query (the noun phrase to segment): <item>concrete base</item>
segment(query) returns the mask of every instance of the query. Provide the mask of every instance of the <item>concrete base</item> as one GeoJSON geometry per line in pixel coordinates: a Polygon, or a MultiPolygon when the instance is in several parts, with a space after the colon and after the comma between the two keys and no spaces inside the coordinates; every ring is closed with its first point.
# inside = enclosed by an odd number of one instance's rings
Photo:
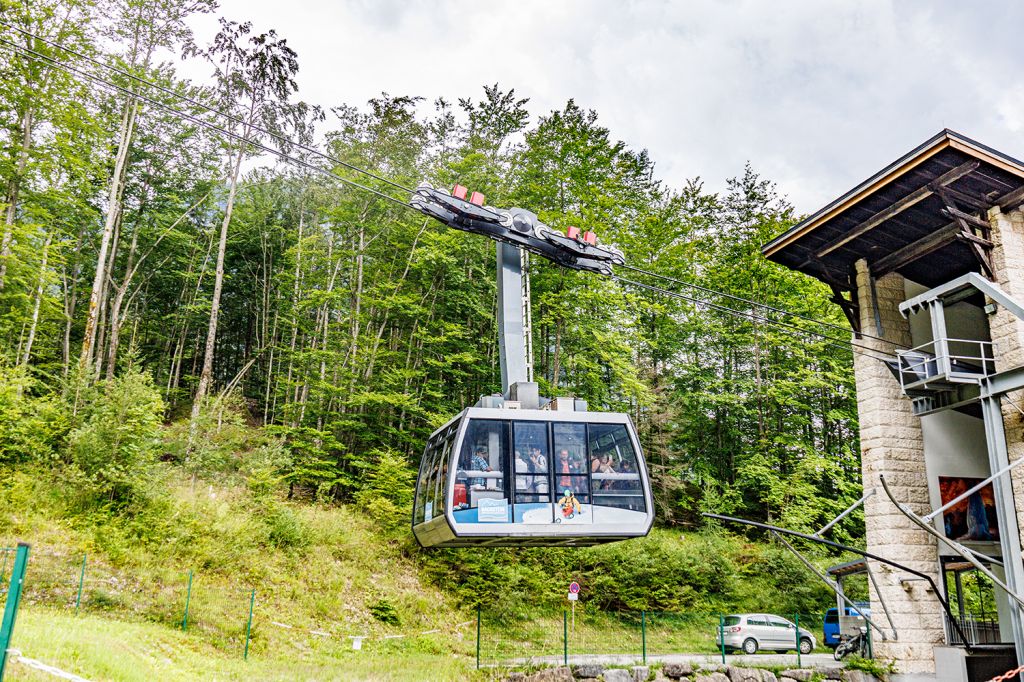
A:
{"type": "Polygon", "coordinates": [[[934,655],[937,674],[932,679],[938,682],[985,682],[1017,666],[1015,650],[1011,644],[1004,647],[993,647],[967,654],[966,650],[960,647],[940,646],[934,647],[934,655]]]}

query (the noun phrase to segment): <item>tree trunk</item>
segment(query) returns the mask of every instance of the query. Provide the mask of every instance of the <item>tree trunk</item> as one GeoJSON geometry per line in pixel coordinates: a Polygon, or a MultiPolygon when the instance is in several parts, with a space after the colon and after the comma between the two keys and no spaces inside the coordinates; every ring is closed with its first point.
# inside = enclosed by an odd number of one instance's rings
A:
{"type": "MultiPolygon", "coordinates": [[[[229,193],[220,233],[215,271],[215,279],[202,368],[191,414],[193,432],[203,402],[211,386],[220,301],[223,283],[227,236],[234,204],[240,167],[245,154],[244,143],[240,143],[230,181],[229,193]]],[[[248,129],[242,134],[242,140],[248,137],[248,129]]]]}
{"type": "Polygon", "coordinates": [[[38,281],[29,331],[22,358],[21,365],[28,366],[31,356],[31,351],[34,340],[36,334],[45,285],[48,254],[52,238],[50,233],[48,232],[43,248],[38,281]]]}
{"type": "Polygon", "coordinates": [[[137,113],[137,103],[130,101],[126,106],[122,121],[117,154],[110,189],[108,195],[108,210],[102,235],[99,252],[97,256],[97,265],[90,297],[80,362],[80,366],[84,371],[92,368],[91,360],[96,339],[102,294],[106,280],[106,263],[115,225],[120,211],[125,167],[137,113]]]}
{"type": "Polygon", "coordinates": [[[18,155],[17,170],[10,180],[6,200],[6,206],[3,230],[0,240],[0,290],[3,290],[6,278],[7,262],[11,253],[11,246],[13,239],[13,228],[21,182],[27,162],[28,152],[31,146],[32,136],[33,116],[32,109],[28,106],[22,118],[22,138],[21,145],[18,155]]]}

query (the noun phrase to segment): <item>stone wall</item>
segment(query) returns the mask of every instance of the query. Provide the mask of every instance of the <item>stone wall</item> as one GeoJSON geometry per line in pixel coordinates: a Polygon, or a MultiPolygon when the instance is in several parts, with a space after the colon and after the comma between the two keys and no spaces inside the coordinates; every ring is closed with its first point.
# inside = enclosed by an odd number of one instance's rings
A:
{"type": "MultiPolygon", "coordinates": [[[[988,218],[992,228],[992,259],[995,281],[1007,294],[1020,302],[1024,302],[1024,216],[1019,208],[1005,214],[997,208],[990,209],[988,218]]],[[[1000,306],[989,318],[991,338],[994,344],[994,354],[997,372],[1024,365],[1024,322],[1000,306]]],[[[1021,406],[1021,395],[1012,395],[1003,400],[1003,417],[1010,463],[1024,456],[1024,421],[1021,414],[1009,401],[1015,401],[1021,406]]],[[[1024,500],[1024,472],[1019,468],[1011,473],[1019,529],[1024,533],[1024,506],[1019,501],[1024,500]]]]}
{"type": "MultiPolygon", "coordinates": [[[[880,488],[879,474],[884,474],[893,494],[917,513],[924,514],[930,510],[928,487],[920,419],[913,414],[910,400],[903,396],[898,382],[880,361],[860,354],[854,356],[860,428],[863,483],[865,490],[876,486],[877,493],[865,501],[867,551],[899,562],[931,576],[939,584],[937,547],[934,539],[899,512],[880,488]]],[[[902,673],[934,673],[933,646],[945,641],[941,606],[925,582],[914,580],[901,584],[900,579],[912,577],[889,566],[870,563],[898,632],[898,639],[886,641],[874,635],[873,643],[876,655],[895,660],[902,673]]],[[[865,337],[856,342],[889,355],[893,353],[893,343],[905,348],[911,347],[909,322],[899,313],[898,306],[906,298],[903,277],[894,273],[876,280],[873,291],[865,260],[857,262],[857,281],[861,328],[867,334],[884,338],[886,342],[865,337]]],[[[873,618],[882,628],[886,622],[874,585],[870,589],[873,618]]]]}

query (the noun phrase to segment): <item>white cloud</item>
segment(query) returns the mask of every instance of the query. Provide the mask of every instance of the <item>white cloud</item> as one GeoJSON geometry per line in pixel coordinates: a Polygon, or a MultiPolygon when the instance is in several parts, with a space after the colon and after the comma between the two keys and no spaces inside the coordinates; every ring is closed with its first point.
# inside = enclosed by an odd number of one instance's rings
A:
{"type": "MultiPolygon", "coordinates": [[[[832,3],[809,0],[766,2],[759,0],[702,1],[466,0],[409,2],[361,0],[222,0],[220,13],[233,20],[251,20],[258,32],[274,27],[300,55],[300,97],[326,107],[362,103],[383,91],[437,98],[480,97],[482,85],[497,82],[529,98],[534,119],[574,98],[583,106],[596,109],[615,137],[651,151],[661,177],[676,187],[686,178],[701,175],[711,188],[719,188],[749,160],[759,172],[777,182],[801,212],[811,212],[946,126],[1013,155],[1024,155],[1024,85],[1021,81],[1024,50],[1015,32],[1024,17],[1024,7],[1015,3],[931,3],[884,0],[832,3]]],[[[197,39],[207,41],[216,27],[212,17],[196,21],[197,39]]]]}

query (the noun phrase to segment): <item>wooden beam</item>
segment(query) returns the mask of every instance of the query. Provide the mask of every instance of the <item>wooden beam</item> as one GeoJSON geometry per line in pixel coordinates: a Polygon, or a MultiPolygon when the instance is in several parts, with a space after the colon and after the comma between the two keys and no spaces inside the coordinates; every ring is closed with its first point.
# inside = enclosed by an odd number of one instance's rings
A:
{"type": "Polygon", "coordinates": [[[954,221],[935,231],[911,243],[906,246],[879,259],[870,265],[871,272],[877,278],[897,270],[922,257],[934,252],[959,239],[962,230],[959,224],[954,221]]]}
{"type": "Polygon", "coordinates": [[[956,209],[953,205],[953,200],[944,187],[938,186],[935,189],[945,205],[944,213],[954,218],[955,222],[961,229],[958,238],[964,240],[978,263],[984,275],[990,279],[993,279],[993,269],[990,257],[991,243],[986,247],[980,243],[988,240],[977,238],[972,231],[971,226],[976,225],[980,227],[986,237],[990,234],[990,227],[988,223],[956,209]]]}
{"type": "Polygon", "coordinates": [[[956,201],[982,211],[986,211],[992,206],[992,202],[988,198],[952,188],[947,186],[945,189],[956,201]]]}
{"type": "Polygon", "coordinates": [[[968,245],[983,271],[983,274],[991,281],[994,277],[993,267],[991,263],[989,251],[980,245],[972,241],[967,241],[968,245]]]}
{"type": "Polygon", "coordinates": [[[991,229],[989,222],[959,210],[954,207],[948,205],[941,211],[947,217],[960,220],[986,231],[991,229]]]}
{"type": "Polygon", "coordinates": [[[895,216],[934,194],[933,187],[947,185],[974,171],[980,165],[980,161],[969,161],[948,171],[931,183],[921,187],[890,205],[859,224],[840,238],[834,240],[819,250],[815,255],[820,258],[865,234],[887,220],[895,216]]]}
{"type": "Polygon", "coordinates": [[[995,205],[998,205],[1002,210],[1016,208],[1021,204],[1024,203],[1024,186],[1021,187],[1002,196],[995,200],[995,205]]]}
{"type": "Polygon", "coordinates": [[[851,326],[857,338],[861,338],[860,322],[859,315],[859,307],[856,301],[856,296],[855,291],[850,291],[851,299],[847,299],[843,294],[843,290],[834,284],[829,284],[833,294],[830,300],[836,304],[839,305],[851,326]]]}

